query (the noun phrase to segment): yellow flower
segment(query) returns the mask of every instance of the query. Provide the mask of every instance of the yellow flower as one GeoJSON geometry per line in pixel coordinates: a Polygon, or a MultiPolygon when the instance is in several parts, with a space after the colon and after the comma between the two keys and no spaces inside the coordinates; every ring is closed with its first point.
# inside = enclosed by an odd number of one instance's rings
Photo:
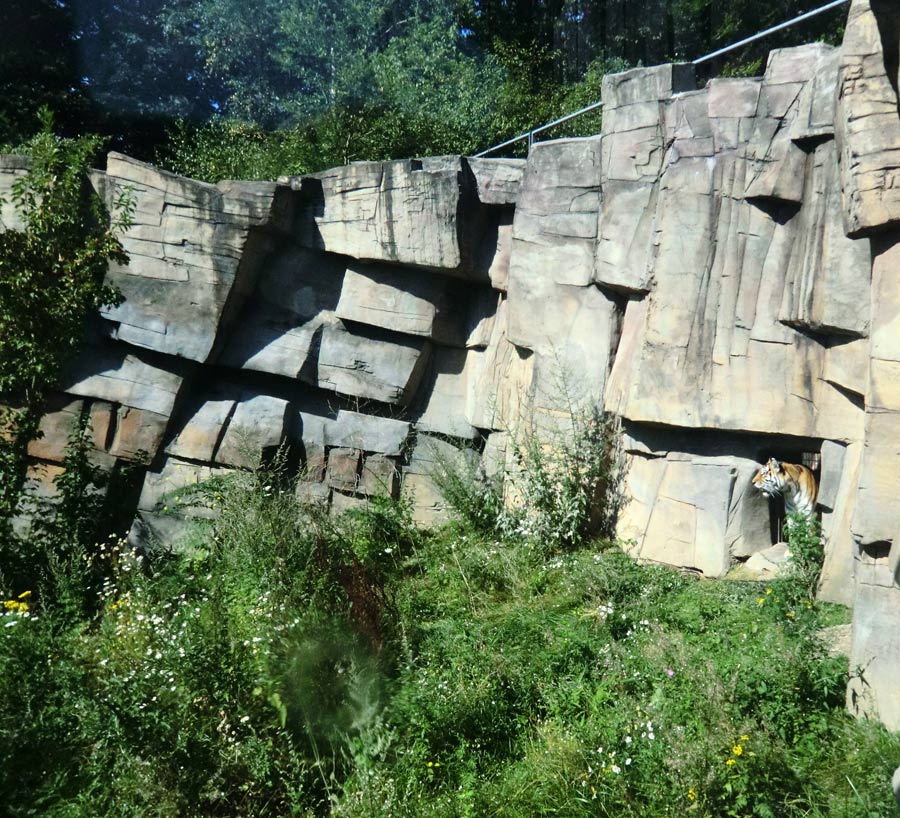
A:
{"type": "Polygon", "coordinates": [[[764,604],[765,600],[765,598],[762,597],[757,599],[757,604],[760,605],[764,604]]]}
{"type": "Polygon", "coordinates": [[[735,745],[732,749],[732,753],[736,756],[740,756],[743,752],[743,748],[742,745],[738,744],[739,745],[735,745]]]}
{"type": "Polygon", "coordinates": [[[726,766],[731,766],[735,764],[735,760],[734,758],[730,758],[725,762],[726,766]]]}
{"type": "Polygon", "coordinates": [[[749,736],[747,735],[743,735],[739,738],[741,742],[745,742],[749,741],[749,736]]]}
{"type": "Polygon", "coordinates": [[[766,595],[771,595],[773,592],[771,588],[770,588],[766,590],[766,595]]]}
{"type": "Polygon", "coordinates": [[[786,613],[786,616],[789,618],[793,618],[795,617],[795,613],[792,611],[790,611],[786,613]]]}
{"type": "Polygon", "coordinates": [[[691,801],[696,800],[697,796],[697,792],[695,788],[691,787],[687,793],[687,798],[691,801]]]}

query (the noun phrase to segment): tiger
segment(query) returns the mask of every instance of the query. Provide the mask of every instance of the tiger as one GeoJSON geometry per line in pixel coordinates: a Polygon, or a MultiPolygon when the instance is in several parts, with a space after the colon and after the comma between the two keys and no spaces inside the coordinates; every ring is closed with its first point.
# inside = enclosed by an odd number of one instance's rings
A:
{"type": "Polygon", "coordinates": [[[759,468],[752,480],[753,485],[769,498],[782,494],[785,505],[785,510],[788,515],[795,513],[811,520],[813,518],[818,489],[815,477],[809,467],[797,464],[783,463],[771,457],[767,463],[759,468]]]}

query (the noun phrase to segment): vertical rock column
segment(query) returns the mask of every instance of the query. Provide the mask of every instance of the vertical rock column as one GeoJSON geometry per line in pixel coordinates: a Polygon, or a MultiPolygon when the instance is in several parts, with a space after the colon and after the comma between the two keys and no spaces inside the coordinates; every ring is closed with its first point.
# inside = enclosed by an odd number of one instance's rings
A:
{"type": "Polygon", "coordinates": [[[900,301],[900,125],[897,90],[900,43],[900,11],[894,3],[854,0],[846,29],[839,70],[837,136],[841,151],[841,174],[845,226],[849,235],[871,238],[873,256],[871,294],[871,323],[865,405],[865,441],[852,529],[857,548],[856,585],[851,666],[862,668],[862,677],[852,679],[848,689],[848,706],[855,713],[879,718],[891,729],[900,729],[900,575],[900,472],[896,466],[900,460],[900,316],[897,306],[900,301]]]}

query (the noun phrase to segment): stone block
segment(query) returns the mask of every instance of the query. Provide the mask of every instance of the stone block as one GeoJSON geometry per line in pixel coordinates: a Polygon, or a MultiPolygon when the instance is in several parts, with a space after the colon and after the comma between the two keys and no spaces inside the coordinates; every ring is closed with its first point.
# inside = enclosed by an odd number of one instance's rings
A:
{"type": "Polygon", "coordinates": [[[12,188],[16,181],[26,175],[30,167],[30,159],[24,155],[8,154],[0,154],[0,231],[11,229],[22,229],[22,225],[11,197],[12,188]]]}
{"type": "Polygon", "coordinates": [[[335,448],[328,453],[327,476],[327,482],[330,487],[346,492],[356,492],[359,482],[359,476],[362,453],[359,449],[335,448]]]}
{"type": "Polygon", "coordinates": [[[527,413],[526,406],[531,395],[534,370],[534,356],[531,350],[515,345],[508,340],[508,299],[503,299],[499,304],[488,345],[484,350],[471,350],[467,358],[467,374],[465,419],[474,427],[481,429],[504,429],[515,428],[524,420],[527,413]]]}
{"type": "Polygon", "coordinates": [[[826,381],[847,392],[852,393],[861,397],[865,395],[867,387],[869,352],[869,339],[848,339],[836,339],[826,351],[824,368],[822,377],[826,381]]]}
{"type": "Polygon", "coordinates": [[[806,174],[806,185],[802,207],[796,218],[796,238],[793,242],[780,314],[781,320],[788,324],[821,333],[856,336],[866,336],[869,330],[870,308],[868,295],[871,281],[871,253],[868,242],[848,239],[843,231],[839,173],[835,143],[828,141],[815,147],[806,174]]]}
{"type": "Polygon", "coordinates": [[[900,675],[900,587],[880,587],[862,584],[857,590],[853,614],[853,630],[850,668],[862,668],[862,677],[852,677],[848,686],[847,702],[849,711],[857,716],[879,719],[890,731],[900,730],[900,687],[896,684],[900,675]]]}
{"type": "Polygon", "coordinates": [[[299,502],[307,505],[328,508],[332,493],[330,488],[325,482],[311,482],[302,480],[297,482],[295,489],[295,497],[299,502]]]}
{"type": "Polygon", "coordinates": [[[113,323],[113,336],[126,343],[202,362],[208,360],[226,314],[249,291],[259,259],[256,244],[249,240],[251,229],[268,222],[274,184],[216,186],[181,178],[113,152],[107,161],[107,187],[110,198],[129,188],[135,201],[134,223],[123,236],[121,242],[130,259],[128,266],[112,265],[107,279],[125,295],[122,305],[103,309],[102,315],[113,323]]]}
{"type": "Polygon", "coordinates": [[[865,235],[900,221],[900,125],[895,68],[889,73],[883,47],[881,27],[885,28],[886,36],[894,36],[890,48],[897,49],[897,30],[895,14],[882,4],[863,0],[852,0],[839,59],[835,136],[840,153],[841,175],[845,231],[852,236],[865,235]]]}
{"type": "Polygon", "coordinates": [[[290,414],[289,401],[264,394],[253,395],[244,393],[236,404],[215,453],[214,461],[220,464],[245,468],[257,468],[266,456],[278,448],[285,441],[290,414]]]}
{"type": "Polygon", "coordinates": [[[173,515],[146,511],[138,511],[127,536],[128,546],[140,553],[167,552],[186,553],[191,534],[196,525],[196,520],[173,515]]]}
{"type": "Polygon", "coordinates": [[[431,348],[427,341],[398,335],[375,329],[352,328],[340,322],[324,325],[317,366],[317,380],[320,387],[346,395],[376,400],[386,403],[406,405],[411,401],[425,371],[431,348]]]}
{"type": "Polygon", "coordinates": [[[422,431],[437,433],[459,438],[474,439],[479,434],[472,424],[468,422],[466,414],[468,393],[468,381],[473,368],[469,361],[474,361],[479,355],[478,351],[435,347],[432,354],[429,368],[420,391],[421,401],[414,416],[416,428],[422,431]]]}
{"type": "Polygon", "coordinates": [[[819,43],[796,48],[775,50],[770,53],[765,76],[761,89],[753,131],[747,148],[748,172],[746,195],[749,199],[774,200],[796,203],[802,202],[805,173],[806,154],[791,138],[792,129],[800,114],[801,95],[806,85],[810,84],[821,59],[832,51],[829,47],[819,43]]]}
{"type": "Polygon", "coordinates": [[[430,475],[408,471],[404,470],[402,481],[401,495],[412,503],[412,517],[415,523],[426,528],[436,527],[449,521],[451,515],[447,503],[436,484],[430,475]]]}
{"type": "Polygon", "coordinates": [[[708,456],[670,452],[666,456],[633,454],[629,458],[624,489],[627,500],[617,520],[617,537],[629,543],[628,550],[639,559],[696,569],[708,576],[721,577],[729,570],[733,558],[749,556],[770,546],[769,513],[765,499],[751,488],[750,478],[759,466],[747,458],[712,454],[708,456]]]}
{"type": "Polygon", "coordinates": [[[863,447],[861,442],[852,443],[846,446],[826,440],[822,444],[822,465],[818,501],[820,508],[824,507],[821,520],[824,539],[824,559],[816,596],[821,600],[851,607],[854,603],[855,589],[854,579],[856,566],[855,557],[856,548],[851,531],[851,524],[856,504],[860,465],[863,447]]]}
{"type": "Polygon", "coordinates": [[[834,134],[835,106],[837,92],[839,49],[830,48],[820,51],[814,73],[804,85],[798,103],[798,113],[791,127],[791,140],[803,146],[813,144],[824,139],[832,138],[834,134]]]}
{"type": "Polygon", "coordinates": [[[252,300],[247,304],[226,341],[218,362],[227,366],[250,369],[303,380],[316,385],[315,366],[324,325],[335,322],[334,312],[339,300],[346,267],[346,259],[303,248],[288,245],[275,247],[265,258],[252,300]]]}
{"type": "Polygon", "coordinates": [[[468,276],[468,248],[461,244],[457,219],[462,190],[459,169],[448,167],[427,170],[417,160],[400,160],[389,162],[362,162],[322,172],[312,177],[281,177],[277,184],[289,187],[298,194],[300,202],[294,236],[303,246],[351,256],[363,260],[382,261],[439,269],[468,276]]]}
{"type": "MultiPolygon", "coordinates": [[[[75,428],[84,406],[84,401],[75,399],[65,395],[53,395],[47,404],[45,413],[41,418],[39,426],[40,436],[28,443],[27,452],[29,457],[59,462],[63,459],[69,439],[75,428]]],[[[100,448],[106,448],[102,444],[100,448]]]]}
{"type": "Polygon", "coordinates": [[[430,338],[440,343],[462,345],[463,329],[456,300],[451,296],[451,279],[411,268],[406,269],[373,264],[350,264],[343,278],[343,285],[335,312],[338,318],[402,333],[430,338]]]}
{"type": "MultiPolygon", "coordinates": [[[[857,495],[857,502],[852,524],[853,537],[860,544],[891,543],[900,525],[900,509],[896,503],[900,486],[897,465],[900,454],[900,411],[869,411],[866,416],[865,442],[857,495]]],[[[895,368],[889,375],[893,378],[900,377],[900,368],[895,368]]]]}
{"type": "MultiPolygon", "coordinates": [[[[604,102],[604,114],[611,109],[616,109],[638,103],[667,100],[675,94],[695,89],[695,78],[693,65],[686,63],[673,63],[644,68],[636,68],[621,72],[606,74],[603,79],[601,98],[604,102]]],[[[605,120],[604,130],[610,127],[605,120]]]]}
{"type": "Polygon", "coordinates": [[[117,458],[145,462],[151,462],[159,452],[169,421],[168,416],[128,406],[119,406],[116,411],[115,430],[112,442],[108,450],[111,455],[117,458]]]}
{"type": "Polygon", "coordinates": [[[131,351],[124,345],[93,345],[83,348],[73,362],[63,370],[60,380],[61,389],[73,395],[94,398],[155,413],[166,417],[170,416],[181,386],[183,377],[176,367],[167,361],[131,351]]]}
{"type": "Polygon", "coordinates": [[[368,497],[345,494],[339,491],[333,491],[331,494],[331,503],[330,510],[332,515],[338,516],[349,511],[353,511],[362,510],[368,507],[368,497]]]}
{"type": "Polygon", "coordinates": [[[379,453],[392,456],[399,456],[405,451],[411,428],[411,422],[340,409],[335,421],[326,427],[325,438],[327,445],[379,453]]]}
{"type": "Polygon", "coordinates": [[[363,462],[358,487],[359,493],[369,496],[377,495],[396,498],[399,487],[399,473],[396,460],[384,455],[376,454],[367,456],[363,462]]]}
{"type": "Polygon", "coordinates": [[[822,441],[820,478],[818,488],[817,505],[829,511],[833,511],[837,502],[839,486],[844,473],[846,446],[830,440],[822,441]]]}
{"type": "Polygon", "coordinates": [[[213,461],[225,429],[235,410],[236,399],[224,398],[204,401],[188,410],[189,416],[171,442],[166,448],[166,452],[170,455],[184,459],[207,462],[213,461]]]}
{"type": "Polygon", "coordinates": [[[897,266],[900,261],[900,239],[894,235],[889,239],[872,242],[873,252],[871,291],[871,356],[884,361],[900,361],[900,311],[896,308],[900,300],[900,278],[897,274],[897,266]]]}
{"type": "Polygon", "coordinates": [[[514,216],[509,276],[509,285],[539,276],[550,282],[584,286],[591,282],[600,203],[600,138],[588,138],[551,141],[535,144],[530,152],[514,216]]]}
{"type": "Polygon", "coordinates": [[[223,468],[188,462],[172,457],[167,457],[158,469],[146,472],[138,504],[139,511],[176,515],[187,517],[208,517],[212,515],[212,510],[207,502],[201,501],[192,504],[188,499],[190,491],[211,478],[224,476],[231,473],[232,469],[223,468]]]}
{"type": "Polygon", "coordinates": [[[518,347],[534,350],[535,355],[532,387],[536,405],[549,412],[570,411],[587,402],[594,402],[602,395],[611,363],[613,351],[621,330],[621,317],[619,304],[612,296],[595,286],[580,287],[557,284],[540,277],[538,268],[511,278],[508,303],[509,315],[508,340],[518,347]],[[533,320],[536,314],[541,314],[541,322],[533,320]]]}
{"type": "Polygon", "coordinates": [[[468,157],[464,160],[474,176],[478,199],[482,204],[493,205],[515,204],[526,164],[525,160],[518,159],[480,158],[468,157]]]}

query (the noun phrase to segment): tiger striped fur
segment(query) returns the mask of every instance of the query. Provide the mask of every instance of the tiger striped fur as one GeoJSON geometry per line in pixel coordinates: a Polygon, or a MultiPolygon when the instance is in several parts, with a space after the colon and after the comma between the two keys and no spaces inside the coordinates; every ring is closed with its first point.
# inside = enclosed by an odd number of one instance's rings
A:
{"type": "Polygon", "coordinates": [[[781,462],[771,457],[766,464],[761,466],[752,480],[754,486],[770,498],[779,495],[783,495],[786,514],[797,513],[809,519],[813,518],[817,494],[817,483],[812,471],[806,466],[781,462]]]}

